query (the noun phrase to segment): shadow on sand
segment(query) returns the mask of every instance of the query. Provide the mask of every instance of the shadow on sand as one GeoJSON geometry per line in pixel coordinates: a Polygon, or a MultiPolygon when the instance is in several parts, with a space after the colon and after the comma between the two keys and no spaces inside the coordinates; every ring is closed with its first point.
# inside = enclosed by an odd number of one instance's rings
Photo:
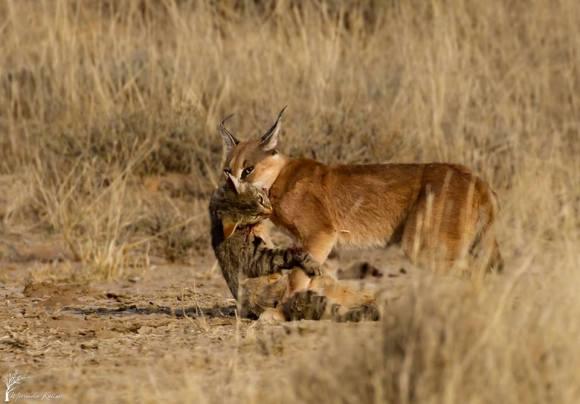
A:
{"type": "Polygon", "coordinates": [[[207,317],[211,318],[224,317],[236,317],[236,305],[206,308],[198,307],[174,308],[164,306],[160,306],[151,304],[150,306],[141,307],[136,305],[122,305],[118,307],[89,307],[85,308],[73,307],[66,307],[62,310],[72,314],[81,315],[112,316],[152,315],[159,315],[159,314],[182,318],[188,317],[193,318],[207,317]]]}

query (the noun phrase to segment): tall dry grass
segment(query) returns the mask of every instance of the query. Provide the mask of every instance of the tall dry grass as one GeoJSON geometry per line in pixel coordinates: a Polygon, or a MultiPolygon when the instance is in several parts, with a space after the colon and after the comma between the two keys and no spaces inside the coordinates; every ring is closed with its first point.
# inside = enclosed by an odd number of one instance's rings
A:
{"type": "Polygon", "coordinates": [[[354,337],[352,332],[340,333],[312,363],[297,363],[295,375],[274,392],[254,394],[239,387],[244,400],[275,396],[290,401],[327,400],[338,393],[342,402],[366,401],[467,403],[577,402],[580,396],[578,374],[580,359],[577,285],[580,260],[580,4],[576,0],[486,1],[248,1],[214,2],[132,0],[124,1],[2,1],[0,7],[0,172],[24,177],[28,188],[2,217],[4,229],[28,228],[62,234],[78,256],[108,278],[120,272],[131,249],[144,244],[137,241],[159,236],[199,215],[192,238],[203,238],[206,232],[204,199],[219,180],[222,151],[214,126],[227,113],[236,113],[232,129],[243,138],[265,129],[281,106],[288,104],[281,148],[290,154],[312,156],[327,162],[427,161],[442,160],[463,163],[475,169],[498,190],[502,209],[498,230],[506,265],[506,277],[479,285],[442,280],[420,281],[406,300],[387,307],[381,333],[354,337]],[[140,223],[156,221],[168,204],[148,204],[129,189],[143,175],[183,172],[191,179],[191,202],[186,215],[160,221],[172,223],[145,234],[139,233],[140,223]]]}

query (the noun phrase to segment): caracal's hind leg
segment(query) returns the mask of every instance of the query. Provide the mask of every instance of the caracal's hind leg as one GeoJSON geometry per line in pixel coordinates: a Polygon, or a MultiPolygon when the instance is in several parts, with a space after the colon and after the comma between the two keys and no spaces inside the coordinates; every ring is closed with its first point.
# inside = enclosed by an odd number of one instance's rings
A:
{"type": "Polygon", "coordinates": [[[401,237],[401,247],[406,256],[410,259],[411,262],[416,263],[419,257],[419,253],[422,249],[424,244],[424,240],[422,240],[424,234],[426,205],[426,200],[425,195],[421,195],[416,202],[408,214],[406,222],[404,224],[401,237]]]}
{"type": "Polygon", "coordinates": [[[439,193],[425,193],[420,196],[411,210],[404,225],[401,240],[401,246],[403,251],[414,264],[426,265],[436,270],[440,269],[449,270],[462,255],[462,244],[470,237],[464,232],[461,216],[461,210],[454,206],[450,198],[445,198],[439,193]]]}

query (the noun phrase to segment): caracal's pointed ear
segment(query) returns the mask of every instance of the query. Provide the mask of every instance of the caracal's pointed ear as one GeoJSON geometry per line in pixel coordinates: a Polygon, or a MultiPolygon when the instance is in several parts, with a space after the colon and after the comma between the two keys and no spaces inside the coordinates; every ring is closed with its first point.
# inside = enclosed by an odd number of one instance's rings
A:
{"type": "Polygon", "coordinates": [[[238,225],[238,222],[233,221],[232,219],[228,217],[224,217],[223,219],[222,217],[222,223],[223,231],[225,239],[229,238],[235,231],[238,225]]]}
{"type": "Polygon", "coordinates": [[[262,136],[260,140],[260,144],[261,148],[265,151],[270,151],[275,149],[278,143],[279,134],[281,129],[281,118],[287,106],[285,106],[280,112],[275,122],[271,128],[262,136]]]}
{"type": "Polygon", "coordinates": [[[233,113],[222,120],[218,126],[218,130],[220,133],[224,142],[225,147],[228,154],[235,146],[239,144],[239,140],[225,127],[225,122],[233,116],[233,113]]]}
{"type": "Polygon", "coordinates": [[[240,192],[240,184],[238,179],[233,176],[228,172],[229,173],[226,173],[227,178],[226,181],[229,187],[230,186],[238,195],[240,192]]]}

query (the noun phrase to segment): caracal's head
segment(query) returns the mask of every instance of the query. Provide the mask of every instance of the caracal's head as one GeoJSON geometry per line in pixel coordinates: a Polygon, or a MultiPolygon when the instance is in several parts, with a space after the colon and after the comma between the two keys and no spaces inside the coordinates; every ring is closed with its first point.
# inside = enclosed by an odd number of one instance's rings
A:
{"type": "Polygon", "coordinates": [[[219,126],[219,131],[223,139],[227,154],[224,172],[226,176],[231,176],[238,181],[249,183],[259,188],[269,190],[276,179],[284,163],[284,158],[278,152],[277,148],[279,135],[281,127],[281,118],[286,106],[280,112],[275,122],[270,129],[260,136],[242,141],[238,140],[225,126],[225,121],[231,117],[231,115],[223,120],[219,126]]]}
{"type": "Polygon", "coordinates": [[[249,183],[244,183],[239,181],[232,176],[228,174],[226,182],[218,191],[213,200],[213,208],[222,222],[225,238],[229,237],[235,230],[239,226],[253,225],[259,223],[269,217],[272,212],[272,206],[265,190],[254,186],[249,183]]]}

